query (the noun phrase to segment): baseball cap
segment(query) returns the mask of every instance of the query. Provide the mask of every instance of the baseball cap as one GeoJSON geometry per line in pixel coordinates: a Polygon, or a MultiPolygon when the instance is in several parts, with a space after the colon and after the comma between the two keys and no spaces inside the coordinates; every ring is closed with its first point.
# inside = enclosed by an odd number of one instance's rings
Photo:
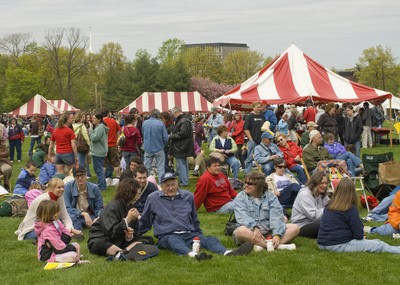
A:
{"type": "Polygon", "coordinates": [[[170,172],[167,172],[163,174],[161,178],[161,183],[163,183],[167,180],[172,179],[176,179],[176,175],[174,173],[170,172]]]}
{"type": "Polygon", "coordinates": [[[306,126],[308,128],[313,127],[317,128],[315,127],[319,127],[318,126],[315,122],[311,121],[309,122],[308,122],[306,126]]]}
{"type": "Polygon", "coordinates": [[[87,175],[86,174],[86,170],[83,166],[77,165],[78,166],[74,167],[72,173],[73,171],[73,176],[87,175]]]}
{"type": "Polygon", "coordinates": [[[266,131],[267,132],[263,132],[261,136],[262,140],[264,138],[274,139],[274,137],[270,132],[266,131]]]}

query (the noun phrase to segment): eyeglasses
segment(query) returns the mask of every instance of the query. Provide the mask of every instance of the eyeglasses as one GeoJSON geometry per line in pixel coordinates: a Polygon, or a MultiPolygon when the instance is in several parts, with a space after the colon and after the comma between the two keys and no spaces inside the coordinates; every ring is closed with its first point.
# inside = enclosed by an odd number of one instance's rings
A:
{"type": "Polygon", "coordinates": [[[281,169],[285,168],[285,165],[276,165],[276,167],[281,169]]]}
{"type": "Polygon", "coordinates": [[[285,140],[283,139],[279,139],[281,140],[277,140],[277,143],[279,143],[285,140]]]}
{"type": "Polygon", "coordinates": [[[252,182],[245,181],[247,182],[244,183],[250,186],[256,185],[252,182]]]}

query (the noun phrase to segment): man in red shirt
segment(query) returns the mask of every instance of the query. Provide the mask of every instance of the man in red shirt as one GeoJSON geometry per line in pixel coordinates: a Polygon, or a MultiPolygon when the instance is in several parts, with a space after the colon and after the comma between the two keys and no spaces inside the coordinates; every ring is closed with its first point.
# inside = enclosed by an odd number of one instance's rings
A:
{"type": "Polygon", "coordinates": [[[314,108],[311,101],[306,101],[306,103],[307,109],[305,111],[303,116],[306,122],[306,124],[311,121],[314,122],[315,122],[315,120],[317,112],[316,108],[314,108]]]}
{"type": "Polygon", "coordinates": [[[194,200],[197,211],[204,202],[204,206],[208,212],[227,213],[232,213],[234,209],[233,208],[233,199],[236,197],[237,193],[231,186],[229,181],[225,175],[220,171],[220,160],[214,157],[210,157],[206,162],[207,171],[200,177],[196,185],[196,188],[194,194],[194,200]]]}
{"type": "MultiPolygon", "coordinates": [[[[105,162],[105,167],[109,166],[113,167],[115,173],[115,177],[119,179],[121,173],[120,164],[120,160],[118,155],[117,142],[121,129],[120,125],[113,118],[109,117],[109,112],[107,109],[103,109],[99,112],[103,115],[103,120],[109,129],[108,136],[108,151],[107,156],[105,162]]],[[[128,163],[130,162],[125,162],[128,163]]]]}

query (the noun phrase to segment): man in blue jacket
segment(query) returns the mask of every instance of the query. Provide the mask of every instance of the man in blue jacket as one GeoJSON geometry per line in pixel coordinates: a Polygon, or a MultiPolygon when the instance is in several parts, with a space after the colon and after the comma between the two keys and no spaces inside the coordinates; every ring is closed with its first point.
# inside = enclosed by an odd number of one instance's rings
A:
{"type": "Polygon", "coordinates": [[[86,174],[86,169],[81,166],[77,167],[73,168],[73,172],[74,180],[65,184],[64,189],[64,195],[63,193],[66,208],[71,219],[75,229],[80,230],[84,227],[90,228],[91,226],[98,217],[100,212],[103,208],[103,200],[98,185],[87,181],[86,174]]]}
{"type": "Polygon", "coordinates": [[[194,197],[192,193],[178,188],[178,182],[174,173],[166,172],[161,179],[161,185],[162,191],[153,192],[148,197],[140,221],[139,232],[143,234],[148,231],[154,226],[154,235],[158,240],[158,247],[172,251],[180,255],[184,255],[201,260],[209,259],[213,256],[203,253],[192,252],[193,239],[197,237],[200,239],[200,247],[219,254],[229,256],[248,254],[253,248],[252,243],[245,243],[235,250],[227,250],[216,237],[203,235],[198,218],[194,201],[194,197]]]}

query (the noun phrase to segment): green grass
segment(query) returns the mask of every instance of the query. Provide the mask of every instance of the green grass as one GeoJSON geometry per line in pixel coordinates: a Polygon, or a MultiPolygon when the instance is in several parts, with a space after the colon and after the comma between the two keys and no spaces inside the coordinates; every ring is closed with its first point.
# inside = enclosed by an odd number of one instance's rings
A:
{"type": "MultiPolygon", "coordinates": [[[[349,253],[333,253],[318,250],[316,241],[298,237],[294,240],[298,249],[292,252],[282,251],[252,253],[246,256],[228,258],[215,255],[212,260],[201,263],[187,257],[180,257],[170,252],[161,250],[158,256],[144,262],[106,262],[104,257],[98,257],[89,253],[86,244],[86,240],[80,243],[85,259],[89,259],[91,263],[73,267],[65,270],[43,271],[44,264],[38,261],[36,255],[36,247],[29,241],[18,241],[14,233],[22,219],[18,218],[0,218],[0,237],[2,253],[0,257],[0,280],[2,284],[158,284],[316,284],[395,284],[398,280],[398,266],[399,256],[392,254],[349,253]]],[[[214,235],[221,239],[222,243],[229,248],[234,248],[232,237],[224,236],[223,231],[229,215],[221,215],[206,213],[203,207],[199,211],[199,217],[205,235],[214,235]]],[[[388,151],[394,151],[396,160],[400,158],[400,149],[398,145],[391,148],[379,146],[364,151],[368,153],[380,153],[388,151]]],[[[14,186],[20,169],[27,160],[28,139],[24,144],[23,162],[15,164],[12,182],[14,186]]],[[[109,202],[114,193],[114,188],[109,188],[103,192],[105,202],[109,202]]],[[[391,245],[400,245],[400,240],[394,240],[389,237],[378,237],[391,245]]],[[[196,178],[191,178],[190,191],[194,190],[196,178]]],[[[362,217],[366,215],[366,209],[360,209],[362,217]]],[[[88,237],[88,230],[83,233],[88,237]]],[[[377,223],[367,223],[372,226],[377,223]]]]}

